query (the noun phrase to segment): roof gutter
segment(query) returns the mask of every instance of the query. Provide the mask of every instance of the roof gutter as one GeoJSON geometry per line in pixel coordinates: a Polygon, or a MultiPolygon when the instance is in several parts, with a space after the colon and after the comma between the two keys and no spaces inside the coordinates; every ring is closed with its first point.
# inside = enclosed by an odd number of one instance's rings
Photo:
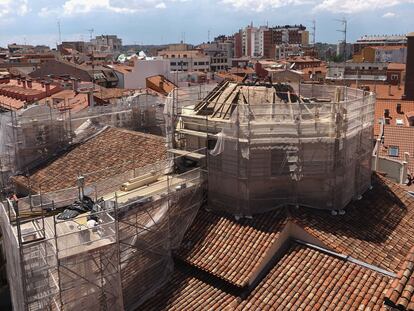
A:
{"type": "Polygon", "coordinates": [[[360,260],[354,258],[348,255],[341,254],[325,248],[318,246],[314,244],[310,243],[297,239],[293,240],[299,244],[315,249],[323,253],[336,257],[345,261],[353,263],[371,270],[379,273],[383,274],[392,278],[396,278],[397,274],[393,272],[386,270],[374,265],[369,264],[360,260]]]}

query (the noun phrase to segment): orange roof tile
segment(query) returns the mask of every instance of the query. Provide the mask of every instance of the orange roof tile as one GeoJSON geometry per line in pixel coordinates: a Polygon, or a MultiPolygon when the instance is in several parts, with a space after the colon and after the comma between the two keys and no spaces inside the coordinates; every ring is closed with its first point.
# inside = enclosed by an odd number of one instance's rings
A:
{"type": "Polygon", "coordinates": [[[228,282],[241,287],[246,285],[254,272],[279,236],[286,223],[287,217],[282,209],[272,212],[257,216],[252,220],[244,219],[237,222],[234,218],[223,216],[221,217],[209,212],[201,211],[197,216],[193,224],[185,235],[183,242],[184,247],[177,252],[177,256],[184,261],[227,281],[228,282]]]}
{"type": "Polygon", "coordinates": [[[414,310],[414,248],[412,248],[408,254],[402,267],[397,276],[390,286],[386,294],[386,304],[391,306],[400,310],[414,310]]]}
{"type": "Polygon", "coordinates": [[[367,263],[375,265],[389,271],[398,272],[400,266],[408,252],[414,245],[414,240],[410,237],[414,236],[414,199],[401,187],[382,177],[375,177],[373,181],[374,188],[366,192],[361,200],[350,203],[346,208],[346,214],[342,216],[333,216],[325,212],[321,212],[309,209],[292,210],[295,222],[313,236],[335,251],[352,256],[367,263]]]}
{"type": "Polygon", "coordinates": [[[388,151],[389,147],[394,146],[399,148],[398,156],[390,158],[402,161],[404,160],[404,153],[408,152],[410,155],[408,159],[408,167],[411,174],[414,174],[414,127],[397,126],[387,125],[384,128],[384,141],[380,149],[380,156],[388,157],[388,151]]]}
{"type": "Polygon", "coordinates": [[[303,208],[287,208],[257,216],[252,219],[236,221],[224,216],[201,210],[185,238],[179,251],[176,271],[172,279],[154,296],[140,307],[145,310],[316,310],[324,309],[335,310],[382,310],[384,300],[391,301],[409,310],[412,305],[414,289],[412,274],[414,270],[414,200],[399,186],[375,174],[373,181],[374,188],[363,195],[362,199],[349,204],[344,216],[334,216],[327,212],[303,208]],[[299,234],[306,238],[310,237],[324,245],[325,249],[300,244],[287,239],[288,249],[269,258],[261,271],[262,278],[247,286],[243,281],[266,253],[267,245],[279,239],[282,228],[290,224],[299,226],[304,232],[299,234]],[[396,278],[393,273],[398,273],[396,278]]]}
{"type": "Polygon", "coordinates": [[[234,293],[224,286],[219,284],[207,276],[202,276],[185,267],[177,268],[171,280],[152,298],[139,307],[143,310],[322,310],[381,310],[385,291],[391,278],[377,272],[293,242],[285,253],[253,291],[249,293],[244,292],[234,293]]]}
{"type": "Polygon", "coordinates": [[[18,184],[35,192],[39,191],[40,184],[43,192],[49,192],[76,186],[76,181],[78,174],[85,174],[94,172],[98,172],[87,177],[86,182],[91,183],[117,175],[136,168],[141,167],[160,161],[166,157],[166,148],[162,137],[131,131],[115,128],[107,128],[97,135],[85,142],[73,147],[71,150],[53,160],[49,163],[35,170],[28,177],[20,176],[13,177],[13,180],[18,184]]]}
{"type": "Polygon", "coordinates": [[[384,112],[387,108],[389,112],[389,119],[390,125],[395,126],[397,125],[397,119],[403,120],[404,126],[409,126],[407,118],[409,117],[408,113],[414,112],[414,101],[396,100],[380,100],[382,99],[376,101],[375,108],[375,116],[374,133],[377,137],[380,133],[380,127],[379,120],[384,117],[384,112]],[[401,113],[397,113],[397,104],[401,104],[401,113]]]}
{"type": "MultiPolygon", "coordinates": [[[[376,94],[377,100],[401,100],[403,95],[404,95],[404,86],[403,84],[399,86],[398,85],[394,85],[378,84],[377,85],[368,83],[363,83],[359,82],[357,87],[360,87],[364,86],[369,87],[369,91],[373,92],[376,94]]],[[[357,86],[356,83],[351,83],[350,87],[352,88],[356,88],[357,86]]]]}

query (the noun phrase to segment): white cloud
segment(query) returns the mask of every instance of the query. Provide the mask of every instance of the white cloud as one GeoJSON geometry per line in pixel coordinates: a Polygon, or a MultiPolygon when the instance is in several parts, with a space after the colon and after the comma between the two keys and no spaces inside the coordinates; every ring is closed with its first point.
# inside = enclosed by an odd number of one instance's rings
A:
{"type": "Polygon", "coordinates": [[[229,5],[237,9],[245,10],[253,10],[259,12],[263,11],[267,9],[273,9],[278,8],[283,6],[296,5],[300,5],[308,3],[312,3],[312,1],[306,0],[221,0],[221,4],[229,5]]]}
{"type": "Polygon", "coordinates": [[[237,9],[244,10],[251,10],[260,12],[269,9],[273,9],[286,6],[309,4],[314,6],[314,11],[327,11],[335,13],[356,13],[369,10],[382,9],[408,3],[414,3],[414,0],[284,0],[220,0],[221,4],[229,5],[237,9]]]}
{"type": "Polygon", "coordinates": [[[165,9],[167,7],[165,3],[163,2],[160,3],[155,6],[155,8],[160,9],[165,9]]]}
{"type": "Polygon", "coordinates": [[[373,11],[377,9],[382,9],[399,5],[403,4],[414,3],[414,0],[324,0],[315,6],[315,11],[329,11],[335,13],[357,13],[365,11],[373,11]]]}
{"type": "Polygon", "coordinates": [[[393,18],[397,16],[397,14],[392,12],[388,12],[386,13],[381,17],[386,18],[393,18]]]}
{"type": "Polygon", "coordinates": [[[0,0],[0,18],[9,18],[16,15],[22,16],[28,14],[29,10],[28,0],[0,0]]]}
{"type": "Polygon", "coordinates": [[[53,7],[46,7],[41,9],[39,13],[40,16],[49,16],[60,12],[64,15],[72,15],[88,13],[98,11],[108,11],[116,13],[134,13],[150,9],[163,9],[167,8],[167,2],[186,2],[191,0],[65,0],[61,8],[53,7]]]}

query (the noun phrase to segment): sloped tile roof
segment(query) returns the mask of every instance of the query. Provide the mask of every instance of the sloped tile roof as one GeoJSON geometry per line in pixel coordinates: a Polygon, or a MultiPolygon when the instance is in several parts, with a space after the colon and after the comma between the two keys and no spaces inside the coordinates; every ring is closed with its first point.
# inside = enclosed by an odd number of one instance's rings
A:
{"type": "Polygon", "coordinates": [[[401,303],[404,308],[410,308],[414,290],[412,274],[414,270],[414,200],[399,186],[381,177],[375,175],[373,179],[373,189],[364,194],[363,198],[350,204],[343,216],[334,216],[325,211],[317,211],[305,208],[288,208],[237,221],[225,216],[201,210],[188,232],[176,257],[180,263],[172,280],[144,305],[144,310],[292,310],[317,310],[321,309],[338,310],[379,310],[384,308],[384,301],[396,304],[401,303]],[[290,224],[294,224],[328,249],[346,256],[342,256],[287,240],[291,247],[279,257],[263,259],[273,243],[281,239],[282,231],[290,224]],[[255,269],[264,262],[260,269],[263,276],[259,283],[245,284],[255,269]],[[364,265],[351,262],[350,258],[360,260],[364,265]],[[385,275],[377,269],[388,271],[385,275]],[[230,291],[225,285],[233,286],[230,291]],[[392,277],[393,273],[398,274],[397,278],[392,277]]]}
{"type": "Polygon", "coordinates": [[[157,136],[115,128],[107,128],[102,132],[83,143],[76,146],[72,149],[31,173],[29,177],[21,176],[17,176],[13,178],[16,183],[34,191],[39,191],[39,184],[43,192],[49,192],[76,186],[76,181],[78,174],[85,174],[95,172],[95,174],[88,176],[87,182],[91,183],[96,181],[105,179],[128,171],[133,169],[155,163],[166,158],[166,150],[164,138],[157,136]]]}
{"type": "Polygon", "coordinates": [[[384,128],[384,142],[381,146],[380,151],[380,156],[385,156],[396,160],[403,161],[404,159],[404,153],[408,152],[410,156],[408,158],[408,167],[411,173],[414,174],[414,127],[406,127],[386,125],[384,128]],[[388,151],[391,146],[395,146],[399,148],[398,157],[389,157],[388,155],[388,151]]]}
{"type": "Polygon", "coordinates": [[[201,210],[198,214],[194,222],[186,234],[182,243],[183,247],[176,253],[178,257],[188,263],[208,272],[233,284],[242,287],[246,285],[256,268],[262,263],[265,256],[279,236],[288,221],[284,210],[279,210],[257,216],[253,219],[243,219],[237,222],[233,217],[221,216],[201,210]]]}
{"type": "Polygon", "coordinates": [[[374,133],[377,137],[380,133],[380,129],[379,120],[384,117],[384,112],[387,108],[389,112],[389,118],[391,126],[396,126],[396,119],[403,119],[404,127],[408,127],[409,125],[407,118],[411,112],[414,112],[414,101],[392,100],[377,100],[375,106],[375,116],[374,133]],[[397,104],[401,104],[401,115],[397,111],[397,104]]]}
{"type": "Polygon", "coordinates": [[[384,297],[384,293],[390,278],[374,271],[298,244],[293,244],[280,260],[251,294],[237,306],[236,310],[262,310],[271,306],[278,310],[328,310],[380,310],[384,297]]]}
{"type": "Polygon", "coordinates": [[[370,264],[377,266],[389,271],[397,273],[405,257],[414,244],[413,235],[414,237],[414,199],[408,195],[403,188],[382,177],[375,177],[373,181],[373,189],[366,192],[361,200],[350,203],[346,209],[346,214],[342,216],[333,216],[329,213],[307,209],[290,210],[293,216],[292,220],[300,226],[307,232],[321,241],[330,248],[340,253],[346,254],[370,264]]]}
{"type": "Polygon", "coordinates": [[[406,310],[414,310],[414,248],[412,248],[408,254],[402,267],[395,280],[394,280],[386,293],[386,304],[399,309],[406,310]]]}
{"type": "Polygon", "coordinates": [[[245,299],[233,293],[229,293],[224,286],[216,286],[212,280],[201,277],[190,270],[182,267],[177,268],[171,280],[153,297],[140,306],[139,310],[323,310],[381,310],[384,296],[390,277],[386,276],[374,271],[302,245],[292,243],[290,247],[273,267],[267,275],[245,299]]]}

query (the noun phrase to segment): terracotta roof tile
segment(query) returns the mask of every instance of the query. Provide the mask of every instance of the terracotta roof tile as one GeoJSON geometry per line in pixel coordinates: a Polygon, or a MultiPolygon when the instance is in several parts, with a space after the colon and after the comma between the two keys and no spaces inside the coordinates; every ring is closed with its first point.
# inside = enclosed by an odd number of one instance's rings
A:
{"type": "Polygon", "coordinates": [[[76,180],[79,173],[83,174],[95,172],[99,172],[87,177],[86,181],[90,183],[123,173],[132,169],[145,166],[159,161],[166,158],[166,149],[164,141],[162,137],[114,128],[107,128],[102,132],[85,142],[76,146],[64,154],[30,174],[29,178],[22,176],[17,176],[13,178],[15,182],[29,189],[30,188],[34,191],[39,191],[40,184],[43,192],[49,192],[76,186],[76,180]]]}
{"type": "Polygon", "coordinates": [[[373,189],[364,194],[363,198],[350,204],[344,216],[334,216],[325,211],[317,211],[305,208],[287,208],[257,216],[250,220],[236,221],[223,215],[218,215],[202,210],[189,230],[177,255],[181,263],[171,281],[142,307],[146,310],[291,310],[381,310],[385,299],[409,310],[413,307],[414,279],[412,275],[414,268],[414,200],[399,186],[381,177],[375,176],[373,180],[373,189]],[[347,256],[342,257],[310,247],[295,243],[278,258],[273,256],[274,263],[268,258],[264,262],[270,271],[265,268],[261,270],[265,277],[257,283],[246,287],[246,281],[268,251],[268,246],[281,238],[283,229],[292,225],[296,224],[317,241],[329,249],[347,256]],[[368,267],[349,262],[350,256],[367,264],[398,274],[396,279],[368,267]],[[237,291],[230,291],[225,285],[236,285],[237,291]]]}
{"type": "Polygon", "coordinates": [[[389,120],[390,124],[388,125],[397,126],[396,119],[401,119],[404,125],[398,125],[401,126],[409,126],[408,118],[413,111],[414,113],[414,101],[392,100],[377,100],[375,106],[375,116],[374,133],[377,137],[380,133],[380,129],[379,120],[384,117],[384,112],[387,108],[389,112],[389,120]],[[397,104],[401,104],[401,113],[397,113],[397,104]]]}
{"type": "Polygon", "coordinates": [[[380,310],[390,278],[377,272],[299,244],[293,243],[262,281],[257,286],[245,299],[233,293],[229,293],[224,286],[217,286],[212,280],[201,277],[191,270],[181,267],[177,268],[172,278],[156,295],[141,306],[141,310],[319,310],[323,309],[336,310],[380,310]]]}
{"type": "Polygon", "coordinates": [[[380,151],[380,156],[388,157],[396,160],[403,161],[404,159],[404,153],[408,152],[410,155],[408,158],[408,167],[411,174],[414,174],[414,127],[406,127],[386,125],[384,128],[384,142],[381,146],[380,151]],[[388,156],[388,151],[391,146],[395,146],[398,147],[398,156],[392,157],[388,156]]]}
{"type": "Polygon", "coordinates": [[[405,261],[402,266],[396,278],[394,279],[386,293],[386,304],[400,309],[407,310],[414,310],[414,248],[412,248],[407,255],[405,261]]]}
{"type": "Polygon", "coordinates": [[[346,214],[342,216],[333,216],[325,212],[306,209],[292,210],[292,220],[313,236],[335,251],[348,255],[368,263],[396,273],[408,252],[414,245],[414,240],[410,237],[414,236],[414,199],[401,187],[382,177],[375,177],[372,190],[367,191],[361,200],[350,203],[346,209],[346,214]]]}
{"type": "Polygon", "coordinates": [[[194,222],[186,234],[182,243],[183,247],[178,251],[177,256],[186,262],[208,272],[233,284],[242,287],[246,285],[259,265],[262,264],[264,258],[271,248],[273,244],[278,238],[286,224],[287,218],[284,210],[279,210],[257,216],[253,219],[243,219],[237,222],[234,218],[223,216],[219,216],[212,213],[201,210],[198,214],[194,222]]]}

